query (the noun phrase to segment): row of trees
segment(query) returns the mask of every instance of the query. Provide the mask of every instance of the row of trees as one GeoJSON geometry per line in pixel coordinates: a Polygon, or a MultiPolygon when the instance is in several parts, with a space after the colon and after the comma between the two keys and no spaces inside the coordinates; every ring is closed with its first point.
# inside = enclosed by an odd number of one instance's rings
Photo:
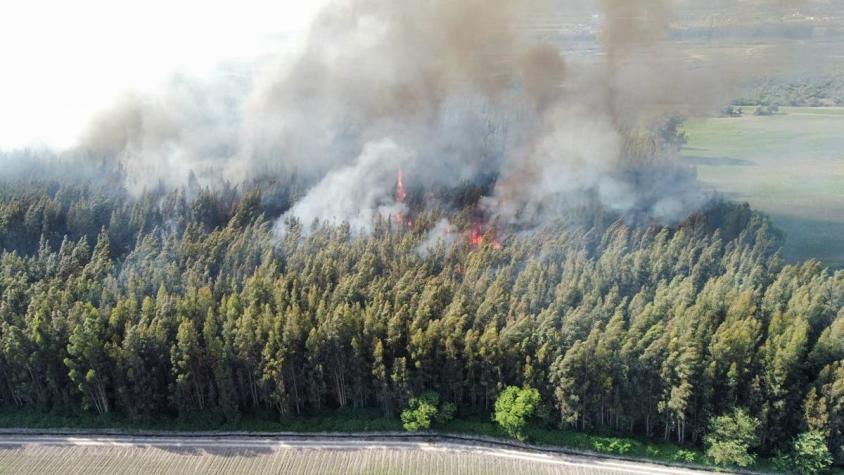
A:
{"type": "Polygon", "coordinates": [[[839,75],[834,76],[804,77],[790,80],[782,79],[771,79],[759,81],[749,85],[742,97],[734,101],[734,105],[741,106],[771,105],[776,104],[791,106],[837,106],[844,105],[844,81],[839,75]]]}
{"type": "Polygon", "coordinates": [[[385,220],[376,221],[370,234],[354,236],[348,226],[290,223],[280,238],[265,217],[271,204],[259,191],[151,194],[135,199],[78,188],[29,186],[24,190],[5,189],[0,207],[0,402],[3,406],[119,412],[134,417],[211,413],[230,421],[255,413],[291,416],[328,408],[371,407],[395,417],[413,395],[432,392],[460,416],[491,413],[494,402],[506,385],[536,387],[548,425],[664,438],[683,444],[702,444],[711,419],[740,407],[759,420],[760,445],[770,450],[791,445],[794,435],[809,430],[820,433],[839,458],[844,436],[844,275],[812,262],[786,266],[776,254],[780,238],[767,221],[744,206],[721,204],[674,227],[631,226],[605,215],[590,226],[548,226],[528,232],[498,231],[504,247],[459,243],[420,250],[434,224],[447,214],[458,227],[469,222],[473,211],[416,211],[410,229],[385,220]]]}
{"type": "MultiPolygon", "coordinates": [[[[756,458],[752,450],[760,444],[758,431],[761,424],[760,420],[751,416],[742,408],[736,408],[732,414],[727,414],[711,418],[709,425],[710,432],[706,436],[706,454],[715,464],[745,467],[755,464],[756,458]]],[[[818,430],[809,430],[794,437],[793,445],[785,450],[778,450],[772,460],[775,467],[783,473],[797,473],[807,475],[821,473],[832,465],[833,459],[828,446],[827,434],[818,430]]]]}

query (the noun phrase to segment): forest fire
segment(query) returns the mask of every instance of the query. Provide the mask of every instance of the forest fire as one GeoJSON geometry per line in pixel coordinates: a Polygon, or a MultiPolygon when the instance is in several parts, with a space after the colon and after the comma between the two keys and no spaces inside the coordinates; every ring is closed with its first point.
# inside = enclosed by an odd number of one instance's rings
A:
{"type": "MultiPolygon", "coordinates": [[[[404,184],[404,176],[403,169],[399,168],[397,172],[395,189],[394,198],[397,203],[404,205],[407,197],[407,195],[404,184]]],[[[409,217],[405,217],[402,209],[398,209],[394,214],[393,218],[396,223],[407,225],[408,227],[412,227],[413,221],[409,217]]]]}
{"type": "Polygon", "coordinates": [[[488,237],[484,231],[484,226],[479,222],[475,222],[470,230],[467,241],[471,247],[478,247],[486,243],[489,237],[489,243],[495,250],[502,250],[502,245],[498,239],[495,236],[494,230],[488,232],[489,236],[488,237]]]}
{"type": "Polygon", "coordinates": [[[111,9],[106,2],[78,2],[46,29],[56,11],[15,5],[4,64],[0,108],[0,413],[19,428],[1,437],[0,464],[28,473],[193,471],[271,471],[273,465],[295,467],[304,474],[369,472],[386,465],[399,475],[454,466],[473,474],[550,471],[668,473],[733,470],[844,474],[844,303],[844,215],[839,163],[844,115],[844,0],[560,0],[324,0],[279,2],[198,2],[190,8],[111,9]],[[129,434],[154,424],[218,431],[211,435],[102,439],[102,432],[80,429],[71,435],[33,436],[40,425],[98,427],[116,419],[129,434]],[[528,439],[595,449],[588,455],[545,455],[506,441],[528,439]],[[257,423],[270,429],[311,428],[332,434],[260,439],[238,434],[257,423]],[[458,427],[466,435],[459,447],[427,430],[458,427]],[[150,42],[146,28],[112,27],[166,18],[150,42]],[[106,26],[110,50],[104,50],[86,33],[106,26]],[[376,437],[356,432],[366,426],[407,430],[376,437]],[[740,117],[739,103],[757,117],[740,117]]]}
{"type": "Polygon", "coordinates": [[[404,176],[403,171],[400,167],[397,172],[395,198],[396,201],[400,203],[404,203],[407,196],[404,185],[404,176]]]}

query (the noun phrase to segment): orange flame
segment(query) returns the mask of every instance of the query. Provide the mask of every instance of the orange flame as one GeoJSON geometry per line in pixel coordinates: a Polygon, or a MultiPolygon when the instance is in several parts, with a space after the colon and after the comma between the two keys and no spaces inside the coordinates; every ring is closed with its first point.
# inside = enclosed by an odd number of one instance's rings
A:
{"type": "MultiPolygon", "coordinates": [[[[479,247],[487,242],[481,223],[474,223],[468,237],[468,242],[471,247],[479,247]]],[[[493,231],[492,233],[491,231],[489,243],[495,250],[502,250],[502,244],[496,238],[493,231]]]]}
{"type": "MultiPolygon", "coordinates": [[[[396,187],[394,196],[396,203],[405,203],[407,195],[405,190],[403,177],[404,177],[403,171],[400,167],[397,172],[396,187]]],[[[401,211],[397,211],[393,217],[395,221],[400,224],[404,224],[409,227],[413,227],[413,221],[409,218],[405,219],[405,217],[401,211]]]]}
{"type": "Polygon", "coordinates": [[[395,195],[395,199],[397,202],[404,203],[407,197],[403,181],[403,171],[400,167],[397,173],[396,188],[395,195]]]}
{"type": "Polygon", "coordinates": [[[480,246],[484,241],[483,233],[479,224],[475,223],[470,231],[469,240],[469,244],[474,247],[480,246]]]}

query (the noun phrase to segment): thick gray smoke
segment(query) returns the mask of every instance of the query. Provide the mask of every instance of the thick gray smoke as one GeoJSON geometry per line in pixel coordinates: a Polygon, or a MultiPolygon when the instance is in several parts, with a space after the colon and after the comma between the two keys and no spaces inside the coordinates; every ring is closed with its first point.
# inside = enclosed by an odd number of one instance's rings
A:
{"type": "Polygon", "coordinates": [[[671,222],[688,216],[710,199],[689,170],[673,160],[678,148],[665,126],[672,117],[716,111],[734,93],[736,84],[783,56],[773,47],[717,58],[718,67],[701,67],[700,60],[669,38],[678,0],[583,0],[559,5],[543,0],[511,0],[492,4],[485,0],[336,0],[325,9],[312,27],[301,55],[273,66],[252,81],[218,80],[204,85],[178,81],[159,98],[132,97],[96,123],[83,146],[100,154],[118,156],[128,172],[130,187],[138,190],[151,186],[150,179],[178,184],[193,175],[207,184],[224,179],[236,182],[267,173],[294,173],[314,182],[308,193],[277,221],[281,233],[290,217],[309,225],[313,220],[348,221],[356,231],[366,230],[375,216],[402,212],[405,205],[394,198],[395,174],[400,167],[414,184],[450,186],[482,176],[498,177],[493,192],[482,201],[486,212],[503,222],[527,226],[539,224],[571,208],[594,202],[630,218],[671,222]],[[579,50],[565,43],[565,37],[539,33],[524,26],[537,18],[552,18],[569,9],[598,12],[585,20],[595,31],[596,47],[579,50]]]}
{"type": "MultiPolygon", "coordinates": [[[[279,149],[295,165],[329,174],[288,214],[308,220],[317,217],[361,223],[358,206],[348,215],[311,213],[313,209],[337,210],[330,184],[341,184],[332,168],[352,166],[342,175],[359,180],[342,186],[383,191],[380,201],[369,195],[365,215],[389,200],[391,189],[383,186],[384,173],[373,173],[373,163],[363,160],[347,165],[368,142],[390,139],[417,158],[407,165],[414,181],[450,184],[490,171],[499,176],[497,186],[486,202],[489,212],[511,223],[534,224],[593,198],[611,210],[665,220],[681,219],[708,199],[689,174],[669,163],[639,163],[630,132],[657,125],[664,114],[680,111],[645,109],[660,104],[684,103],[685,109],[698,108],[704,95],[690,93],[696,83],[666,74],[654,61],[669,61],[672,51],[658,51],[659,41],[668,33],[669,9],[664,1],[604,0],[603,53],[571,65],[563,56],[561,46],[534,37],[519,27],[529,15],[541,15],[551,5],[535,0],[510,1],[492,8],[482,0],[399,2],[387,0],[354,0],[331,6],[314,29],[305,54],[289,73],[265,85],[254,99],[251,120],[263,125],[246,139],[247,157],[262,157],[279,149]],[[654,168],[641,174],[642,167],[654,168]]],[[[653,147],[647,160],[668,159],[669,147],[653,147]]],[[[377,166],[392,167],[390,161],[380,160],[377,166]]]]}

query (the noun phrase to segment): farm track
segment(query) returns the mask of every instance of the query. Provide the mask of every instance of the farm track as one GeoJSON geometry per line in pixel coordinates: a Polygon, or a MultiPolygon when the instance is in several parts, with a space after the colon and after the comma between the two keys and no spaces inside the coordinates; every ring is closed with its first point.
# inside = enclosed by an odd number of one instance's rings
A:
{"type": "Polygon", "coordinates": [[[210,434],[180,433],[132,434],[104,431],[89,433],[73,431],[18,431],[2,430],[0,434],[0,473],[45,474],[62,473],[75,474],[159,473],[164,474],[214,473],[377,474],[481,474],[485,475],[546,473],[551,474],[684,474],[707,473],[690,469],[568,453],[559,450],[530,447],[518,444],[461,436],[441,436],[394,433],[368,434],[273,434],[218,433],[210,434]]]}

